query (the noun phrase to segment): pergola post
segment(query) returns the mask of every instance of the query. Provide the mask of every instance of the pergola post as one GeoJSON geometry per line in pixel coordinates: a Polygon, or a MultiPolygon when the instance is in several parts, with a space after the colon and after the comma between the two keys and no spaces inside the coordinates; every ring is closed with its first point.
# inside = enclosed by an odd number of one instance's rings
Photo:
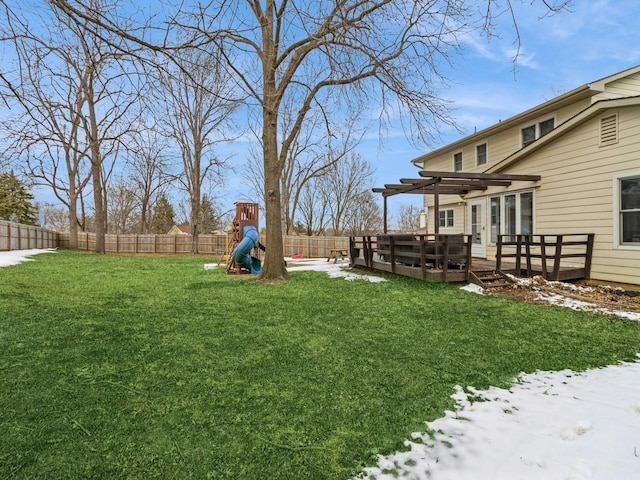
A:
{"type": "Polygon", "coordinates": [[[434,185],[434,234],[439,234],[439,190],[440,178],[438,178],[434,185]]]}
{"type": "Polygon", "coordinates": [[[383,219],[384,217],[383,233],[385,233],[386,234],[388,230],[387,219],[388,208],[387,203],[387,196],[383,196],[383,219]]]}

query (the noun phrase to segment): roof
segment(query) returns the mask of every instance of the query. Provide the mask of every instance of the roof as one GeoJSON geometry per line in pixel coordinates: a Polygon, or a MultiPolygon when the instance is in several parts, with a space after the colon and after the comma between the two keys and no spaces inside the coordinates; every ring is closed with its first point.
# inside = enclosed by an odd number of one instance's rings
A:
{"type": "Polygon", "coordinates": [[[604,91],[607,84],[630,75],[640,72],[640,65],[628,69],[581,86],[523,112],[463,138],[459,140],[420,156],[412,160],[415,165],[422,164],[428,159],[453,150],[457,150],[471,142],[482,139],[489,136],[508,129],[552,112],[567,105],[589,98],[604,91]]]}
{"type": "Polygon", "coordinates": [[[484,173],[497,173],[512,165],[534,152],[538,150],[592,118],[596,117],[606,110],[620,108],[635,106],[640,106],[640,96],[635,96],[616,99],[604,100],[599,101],[591,105],[573,117],[558,126],[547,134],[519,150],[487,169],[484,173]]]}

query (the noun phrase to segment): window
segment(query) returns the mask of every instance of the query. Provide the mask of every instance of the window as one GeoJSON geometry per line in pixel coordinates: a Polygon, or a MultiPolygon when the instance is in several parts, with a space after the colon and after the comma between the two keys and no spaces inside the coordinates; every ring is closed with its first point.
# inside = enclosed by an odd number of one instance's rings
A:
{"type": "Polygon", "coordinates": [[[455,172],[462,171],[463,167],[463,165],[462,152],[457,152],[459,153],[454,154],[454,170],[455,172]]]}
{"type": "Polygon", "coordinates": [[[444,228],[445,227],[454,227],[454,209],[447,209],[445,210],[439,210],[439,226],[444,228]]]}
{"type": "Polygon", "coordinates": [[[539,137],[541,137],[552,131],[554,127],[554,119],[552,118],[550,119],[549,119],[539,123],[539,137]]]}
{"type": "Polygon", "coordinates": [[[533,125],[522,129],[522,143],[523,147],[524,147],[535,141],[536,137],[536,129],[535,125],[533,125]]]}
{"type": "Polygon", "coordinates": [[[534,203],[532,190],[524,192],[511,193],[493,197],[490,198],[490,226],[491,242],[496,244],[498,235],[521,234],[532,234],[534,228],[533,224],[534,214],[533,207],[534,203]]]}
{"type": "Polygon", "coordinates": [[[636,177],[619,179],[620,204],[620,244],[640,245],[640,176],[636,177]]]}
{"type": "Polygon", "coordinates": [[[531,125],[526,127],[521,130],[522,134],[522,146],[525,147],[530,144],[537,139],[545,135],[553,130],[555,126],[555,122],[554,117],[540,122],[537,124],[531,125]]]}
{"type": "Polygon", "coordinates": [[[476,162],[477,166],[484,165],[487,163],[487,145],[488,144],[484,143],[476,146],[476,162]]]}

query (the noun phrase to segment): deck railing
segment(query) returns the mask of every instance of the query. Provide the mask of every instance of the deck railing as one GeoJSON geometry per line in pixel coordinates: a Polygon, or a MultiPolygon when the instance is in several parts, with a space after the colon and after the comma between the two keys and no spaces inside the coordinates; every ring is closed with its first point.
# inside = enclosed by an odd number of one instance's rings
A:
{"type": "Polygon", "coordinates": [[[528,235],[524,234],[498,235],[496,257],[496,269],[501,271],[503,259],[515,259],[515,269],[518,275],[526,272],[526,277],[532,277],[534,270],[539,270],[544,278],[548,280],[562,280],[562,267],[566,266],[564,260],[569,259],[577,259],[580,265],[570,265],[583,270],[583,278],[589,278],[592,258],[594,239],[594,234],[546,234],[528,235]]]}
{"type": "Polygon", "coordinates": [[[350,237],[350,249],[351,264],[355,263],[355,259],[362,258],[367,268],[374,268],[374,254],[378,254],[376,261],[389,263],[391,272],[396,274],[397,266],[420,267],[423,279],[427,277],[427,270],[440,270],[444,281],[446,281],[450,270],[454,268],[459,272],[463,269],[468,280],[471,264],[471,236],[459,234],[394,234],[392,235],[374,235],[354,236],[350,237]]]}

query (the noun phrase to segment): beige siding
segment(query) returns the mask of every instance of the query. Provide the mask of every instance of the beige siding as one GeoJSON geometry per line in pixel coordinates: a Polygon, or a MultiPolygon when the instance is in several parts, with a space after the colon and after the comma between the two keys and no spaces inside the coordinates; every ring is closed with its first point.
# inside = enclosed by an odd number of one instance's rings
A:
{"type": "Polygon", "coordinates": [[[592,101],[595,102],[600,100],[633,96],[640,95],[640,72],[614,81],[606,85],[605,91],[594,96],[592,101]]]}
{"type": "Polygon", "coordinates": [[[512,154],[521,148],[521,128],[554,117],[556,126],[564,122],[589,106],[589,100],[584,100],[565,107],[553,113],[544,115],[532,121],[505,130],[487,138],[482,138],[466,145],[462,148],[448,150],[436,157],[429,159],[424,168],[428,170],[443,171],[453,171],[454,167],[453,160],[453,154],[462,150],[463,156],[463,171],[475,173],[484,171],[512,154]],[[488,162],[484,165],[476,166],[476,145],[487,143],[488,162]]]}
{"type": "MultiPolygon", "coordinates": [[[[504,173],[542,175],[542,181],[537,185],[527,182],[515,182],[508,188],[496,188],[467,195],[465,200],[533,188],[535,192],[535,233],[596,233],[591,277],[601,280],[640,284],[640,247],[619,247],[614,244],[614,178],[624,172],[640,172],[640,106],[617,109],[619,116],[618,143],[606,146],[599,146],[599,123],[602,116],[610,115],[613,110],[588,120],[507,168],[504,173]]],[[[474,134],[467,144],[456,143],[455,148],[444,148],[428,158],[424,169],[438,171],[453,171],[453,153],[463,151],[463,171],[473,173],[486,171],[521,148],[521,129],[554,116],[556,128],[599,100],[640,96],[640,73],[624,72],[590,85],[595,93],[592,97],[577,101],[554,112],[542,114],[537,119],[528,114],[529,120],[519,125],[505,126],[503,132],[493,127],[487,131],[494,132],[485,138],[474,134]],[[476,166],[476,144],[487,143],[488,161],[486,165],[476,166]]],[[[455,232],[461,232],[459,218],[464,218],[466,234],[469,229],[465,206],[458,205],[461,199],[444,195],[440,200],[440,209],[455,207],[455,232]]],[[[495,256],[495,245],[488,244],[487,252],[488,258],[495,256]]],[[[433,208],[433,196],[425,196],[424,205],[433,208]]],[[[429,218],[429,231],[433,232],[433,218],[429,218]]],[[[487,207],[487,231],[489,228],[489,212],[487,207]]]]}
{"type": "MultiPolygon", "coordinates": [[[[601,280],[640,284],[640,247],[619,247],[614,244],[614,177],[624,172],[640,172],[640,106],[619,110],[620,134],[618,144],[600,148],[597,141],[600,116],[591,120],[515,165],[511,166],[505,173],[542,174],[541,186],[535,192],[535,219],[536,233],[596,233],[592,268],[592,278],[601,280]]],[[[494,247],[489,255],[495,255],[494,247]]]]}

